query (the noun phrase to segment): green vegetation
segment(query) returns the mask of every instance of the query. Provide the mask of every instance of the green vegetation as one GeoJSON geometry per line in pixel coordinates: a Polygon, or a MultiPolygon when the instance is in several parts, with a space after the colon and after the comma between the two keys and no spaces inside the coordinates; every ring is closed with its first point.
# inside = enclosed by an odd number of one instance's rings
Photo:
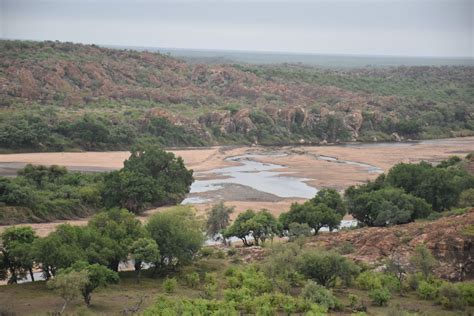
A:
{"type": "Polygon", "coordinates": [[[134,145],[157,144],[164,146],[200,146],[214,144],[245,144],[256,143],[268,145],[328,142],[361,141],[390,141],[399,139],[422,139],[474,135],[472,82],[473,68],[465,66],[369,68],[345,70],[337,69],[321,69],[299,65],[202,65],[188,64],[158,53],[141,52],[100,48],[96,46],[54,42],[1,41],[0,43],[0,78],[4,84],[1,94],[0,129],[0,150],[5,152],[20,151],[112,150],[127,149],[134,145]]]}
{"type": "Polygon", "coordinates": [[[400,163],[391,168],[387,174],[379,176],[375,181],[363,185],[350,187],[344,192],[347,203],[348,212],[361,223],[370,226],[386,226],[407,223],[420,218],[437,217],[430,212],[440,212],[447,211],[458,205],[469,205],[469,191],[474,187],[474,177],[467,172],[464,166],[464,161],[458,157],[453,157],[434,166],[426,162],[415,164],[400,163]]]}
{"type": "Polygon", "coordinates": [[[253,238],[255,245],[264,244],[266,240],[270,239],[271,240],[281,232],[281,226],[274,216],[264,209],[258,212],[249,209],[239,215],[232,225],[225,230],[223,235],[225,238],[234,237],[240,238],[246,247],[254,244],[248,240],[249,235],[253,238]]]}
{"type": "MultiPolygon", "coordinates": [[[[277,243],[265,249],[263,260],[256,260],[245,264],[238,253],[221,255],[218,248],[201,248],[205,229],[204,221],[196,217],[190,208],[180,206],[155,214],[143,227],[130,211],[114,209],[97,214],[85,227],[73,227],[66,224],[58,226],[57,230],[46,237],[38,238],[29,227],[14,227],[2,233],[2,261],[0,267],[1,275],[13,282],[24,277],[30,267],[41,268],[49,280],[20,285],[0,287],[1,297],[7,298],[13,295],[23,303],[12,311],[31,301],[37,314],[46,314],[58,310],[62,313],[108,314],[124,311],[149,315],[236,315],[245,314],[268,315],[284,314],[325,315],[329,313],[367,312],[386,315],[395,308],[402,312],[415,306],[420,311],[430,312],[434,315],[455,315],[455,311],[471,312],[474,305],[474,287],[472,282],[449,283],[436,278],[429,272],[436,263],[428,250],[422,247],[417,248],[410,261],[410,272],[404,272],[406,278],[398,279],[394,269],[386,264],[386,271],[370,269],[336,253],[306,244],[308,237],[297,242],[277,243]],[[24,264],[12,259],[15,247],[27,249],[33,256],[29,263],[24,264]],[[110,270],[119,257],[121,262],[132,260],[135,274],[110,270]],[[31,290],[37,295],[28,297],[31,290]],[[143,298],[146,294],[151,295],[149,299],[143,298]],[[81,310],[81,306],[87,306],[86,310],[81,310]],[[61,301],[55,300],[56,295],[61,301]]],[[[261,214],[265,217],[266,212],[253,213],[249,220],[261,214]]]]}
{"type": "Polygon", "coordinates": [[[132,154],[121,170],[107,173],[91,174],[67,171],[64,167],[52,166],[48,167],[28,165],[18,171],[18,176],[14,178],[0,177],[0,224],[8,224],[24,222],[37,222],[82,217],[95,213],[104,207],[111,208],[115,207],[126,208],[131,211],[138,213],[149,207],[179,203],[189,191],[192,180],[192,170],[187,170],[181,158],[177,158],[171,153],[166,152],[155,146],[145,146],[131,150],[132,154]]]}

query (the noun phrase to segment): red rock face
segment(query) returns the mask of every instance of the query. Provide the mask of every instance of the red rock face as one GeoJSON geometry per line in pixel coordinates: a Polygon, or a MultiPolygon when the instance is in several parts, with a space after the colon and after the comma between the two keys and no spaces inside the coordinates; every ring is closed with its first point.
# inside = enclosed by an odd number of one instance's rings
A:
{"type": "Polygon", "coordinates": [[[344,242],[351,242],[355,251],[347,256],[355,260],[373,264],[382,263],[383,259],[396,254],[410,269],[409,259],[417,245],[424,244],[432,253],[439,262],[438,266],[432,271],[438,276],[449,280],[474,279],[474,235],[468,233],[468,228],[474,226],[474,208],[464,215],[443,218],[435,221],[422,223],[413,223],[386,228],[367,228],[350,231],[319,235],[312,240],[311,245],[321,245],[329,249],[337,247],[344,242]]]}

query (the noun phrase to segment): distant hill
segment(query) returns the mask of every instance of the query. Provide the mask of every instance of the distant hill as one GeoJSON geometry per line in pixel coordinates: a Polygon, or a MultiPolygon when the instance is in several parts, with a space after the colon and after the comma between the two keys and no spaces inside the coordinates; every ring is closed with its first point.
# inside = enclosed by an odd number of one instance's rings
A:
{"type": "Polygon", "coordinates": [[[61,150],[82,149],[97,150],[129,148],[133,144],[152,142],[170,146],[180,146],[222,144],[307,144],[349,141],[381,141],[461,136],[474,134],[474,82],[474,66],[427,66],[341,69],[315,68],[307,65],[281,64],[256,65],[246,64],[207,64],[191,63],[158,53],[104,48],[93,45],[52,42],[0,41],[0,148],[4,151],[33,150],[61,150]]]}
{"type": "Polygon", "coordinates": [[[258,65],[265,64],[298,64],[323,68],[364,68],[371,67],[375,68],[386,67],[411,66],[474,66],[474,58],[452,57],[426,57],[363,55],[321,54],[275,52],[245,51],[226,50],[165,48],[147,47],[121,46],[107,45],[103,47],[119,49],[129,49],[141,51],[157,52],[181,59],[193,63],[222,64],[234,64],[242,63],[258,65]]]}

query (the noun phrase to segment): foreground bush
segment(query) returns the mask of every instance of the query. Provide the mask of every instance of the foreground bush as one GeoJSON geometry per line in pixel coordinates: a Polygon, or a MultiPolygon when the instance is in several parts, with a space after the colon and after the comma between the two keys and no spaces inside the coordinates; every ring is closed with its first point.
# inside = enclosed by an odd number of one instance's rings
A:
{"type": "Polygon", "coordinates": [[[306,284],[302,291],[301,296],[305,299],[311,302],[325,307],[328,309],[334,309],[340,304],[336,298],[331,291],[327,289],[313,281],[309,280],[306,284]]]}
{"type": "Polygon", "coordinates": [[[369,296],[371,299],[373,304],[377,306],[386,306],[391,297],[390,291],[386,288],[375,288],[369,292],[369,296]]]}

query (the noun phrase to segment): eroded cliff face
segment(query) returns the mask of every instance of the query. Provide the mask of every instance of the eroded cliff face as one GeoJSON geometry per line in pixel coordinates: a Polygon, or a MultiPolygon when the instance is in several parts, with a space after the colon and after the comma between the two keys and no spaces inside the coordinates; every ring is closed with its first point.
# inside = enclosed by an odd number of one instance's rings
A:
{"type": "Polygon", "coordinates": [[[433,272],[439,277],[452,280],[474,279],[474,208],[467,213],[462,215],[443,218],[430,222],[413,223],[386,228],[367,228],[321,235],[314,237],[310,244],[331,248],[335,248],[345,242],[350,242],[354,247],[354,252],[346,256],[370,264],[383,264],[383,260],[392,256],[396,257],[405,264],[408,270],[412,269],[409,258],[413,255],[416,246],[422,244],[428,248],[439,262],[433,272]]]}

